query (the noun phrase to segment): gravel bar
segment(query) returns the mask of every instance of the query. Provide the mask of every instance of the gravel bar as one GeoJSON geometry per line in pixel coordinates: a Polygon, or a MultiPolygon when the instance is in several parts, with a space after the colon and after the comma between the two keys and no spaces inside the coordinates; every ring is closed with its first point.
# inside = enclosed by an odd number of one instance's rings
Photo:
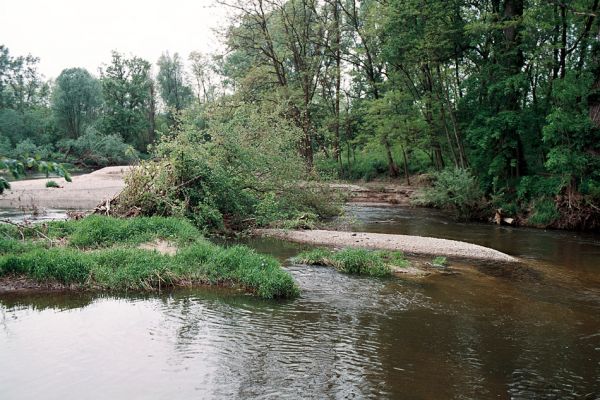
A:
{"type": "Polygon", "coordinates": [[[373,249],[398,250],[415,255],[441,256],[456,258],[502,262],[518,262],[518,259],[493,249],[469,243],[459,241],[418,236],[373,233],[320,230],[294,230],[272,229],[259,229],[254,232],[260,236],[272,237],[293,242],[338,247],[357,247],[373,249]]]}

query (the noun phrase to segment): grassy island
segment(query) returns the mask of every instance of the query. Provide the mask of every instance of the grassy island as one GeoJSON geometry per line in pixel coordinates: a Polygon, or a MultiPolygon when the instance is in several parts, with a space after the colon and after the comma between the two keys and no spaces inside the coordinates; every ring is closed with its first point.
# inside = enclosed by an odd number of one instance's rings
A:
{"type": "Polygon", "coordinates": [[[97,216],[91,216],[79,221],[57,221],[25,228],[0,224],[0,277],[23,277],[39,282],[51,282],[70,288],[87,290],[158,290],[163,288],[217,285],[242,288],[263,298],[289,298],[297,296],[299,291],[290,274],[282,269],[278,261],[271,257],[259,254],[244,246],[221,247],[208,242],[195,227],[184,219],[159,217],[141,217],[126,219],[97,216]]]}
{"type": "Polygon", "coordinates": [[[330,266],[335,268],[341,272],[351,274],[382,277],[391,275],[394,269],[407,267],[409,263],[404,257],[403,252],[395,251],[378,250],[374,251],[358,248],[348,248],[338,251],[334,251],[320,248],[303,252],[294,258],[294,262],[303,264],[314,265],[330,266]]]}

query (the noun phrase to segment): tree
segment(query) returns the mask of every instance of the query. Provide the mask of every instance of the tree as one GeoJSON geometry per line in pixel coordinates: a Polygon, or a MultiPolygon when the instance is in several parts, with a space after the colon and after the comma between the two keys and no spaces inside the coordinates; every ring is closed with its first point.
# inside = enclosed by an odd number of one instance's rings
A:
{"type": "Polygon", "coordinates": [[[80,68],[72,68],[63,70],[56,80],[56,85],[52,97],[52,108],[56,119],[60,127],[67,132],[68,137],[76,139],[82,135],[86,127],[93,123],[99,114],[102,103],[102,94],[100,82],[90,74],[87,70],[80,68]]]}
{"type": "Polygon", "coordinates": [[[215,77],[215,66],[210,58],[204,54],[195,51],[189,54],[189,60],[191,63],[192,76],[195,84],[195,90],[198,103],[207,103],[216,99],[216,89],[217,91],[216,83],[217,77],[215,77]]]}
{"type": "Polygon", "coordinates": [[[137,57],[126,58],[118,52],[113,52],[111,64],[101,70],[101,79],[104,104],[102,122],[102,131],[106,134],[120,134],[126,142],[133,145],[140,151],[145,151],[152,138],[149,135],[153,114],[150,110],[152,105],[152,79],[150,73],[150,62],[137,57]]]}
{"type": "Polygon", "coordinates": [[[176,122],[173,113],[178,113],[190,105],[193,99],[193,93],[191,89],[187,84],[184,70],[184,66],[177,52],[171,57],[168,52],[162,54],[157,63],[159,69],[157,80],[161,97],[168,110],[167,112],[172,123],[176,122]]]}

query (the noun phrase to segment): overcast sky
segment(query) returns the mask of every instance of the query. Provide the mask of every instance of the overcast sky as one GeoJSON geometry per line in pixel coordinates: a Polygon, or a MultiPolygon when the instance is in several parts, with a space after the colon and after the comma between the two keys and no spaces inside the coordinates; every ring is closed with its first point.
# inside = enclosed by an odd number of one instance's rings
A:
{"type": "Polygon", "coordinates": [[[161,53],[167,50],[172,54],[178,52],[185,60],[192,50],[205,52],[218,49],[218,37],[211,30],[225,24],[225,11],[211,0],[105,0],[99,1],[77,0],[0,0],[0,44],[7,46],[13,56],[31,54],[40,58],[40,71],[48,78],[54,78],[66,67],[84,67],[97,76],[99,65],[109,62],[111,50],[137,55],[155,64],[161,53]]]}

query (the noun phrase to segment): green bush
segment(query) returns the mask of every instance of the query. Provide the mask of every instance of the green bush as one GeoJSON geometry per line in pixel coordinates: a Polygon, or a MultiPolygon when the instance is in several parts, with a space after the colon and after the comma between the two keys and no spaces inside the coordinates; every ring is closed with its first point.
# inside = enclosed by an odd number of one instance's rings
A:
{"type": "Polygon", "coordinates": [[[437,208],[453,210],[459,218],[469,218],[475,213],[479,211],[483,204],[483,193],[479,187],[477,179],[472,175],[470,171],[465,169],[456,168],[454,169],[447,169],[434,174],[434,182],[432,187],[423,189],[412,202],[417,205],[432,206],[437,208]]]}
{"type": "Polygon", "coordinates": [[[138,155],[135,149],[130,145],[125,143],[122,137],[117,134],[104,135],[92,128],[89,128],[86,133],[76,139],[65,139],[60,141],[57,146],[64,153],[69,155],[70,159],[77,163],[82,163],[89,166],[97,166],[101,167],[111,165],[119,165],[130,164],[138,159],[138,155]]]}
{"type": "Polygon", "coordinates": [[[521,178],[516,188],[517,200],[526,203],[534,199],[537,199],[543,197],[553,197],[559,194],[565,186],[564,178],[555,176],[548,177],[536,176],[526,176],[521,178]]]}
{"type": "Polygon", "coordinates": [[[126,187],[119,197],[115,212],[125,214],[132,208],[140,210],[143,215],[184,216],[203,229],[242,228],[255,224],[261,226],[268,225],[278,220],[292,218],[303,213],[312,213],[323,219],[341,211],[340,204],[334,200],[333,193],[320,186],[299,183],[309,178],[303,161],[297,151],[301,131],[280,115],[248,105],[236,107],[233,113],[220,114],[221,110],[207,116],[210,120],[209,128],[197,125],[197,115],[191,111],[183,116],[177,131],[163,138],[155,149],[157,160],[144,162],[126,177],[126,187]]]}
{"type": "Polygon", "coordinates": [[[529,216],[528,222],[534,225],[541,226],[549,226],[560,217],[560,215],[557,209],[554,201],[550,199],[542,199],[537,200],[533,202],[533,210],[530,217],[529,216]]]}
{"type": "Polygon", "coordinates": [[[51,181],[47,181],[45,185],[46,188],[60,188],[60,186],[56,181],[50,180],[51,181]]]}

